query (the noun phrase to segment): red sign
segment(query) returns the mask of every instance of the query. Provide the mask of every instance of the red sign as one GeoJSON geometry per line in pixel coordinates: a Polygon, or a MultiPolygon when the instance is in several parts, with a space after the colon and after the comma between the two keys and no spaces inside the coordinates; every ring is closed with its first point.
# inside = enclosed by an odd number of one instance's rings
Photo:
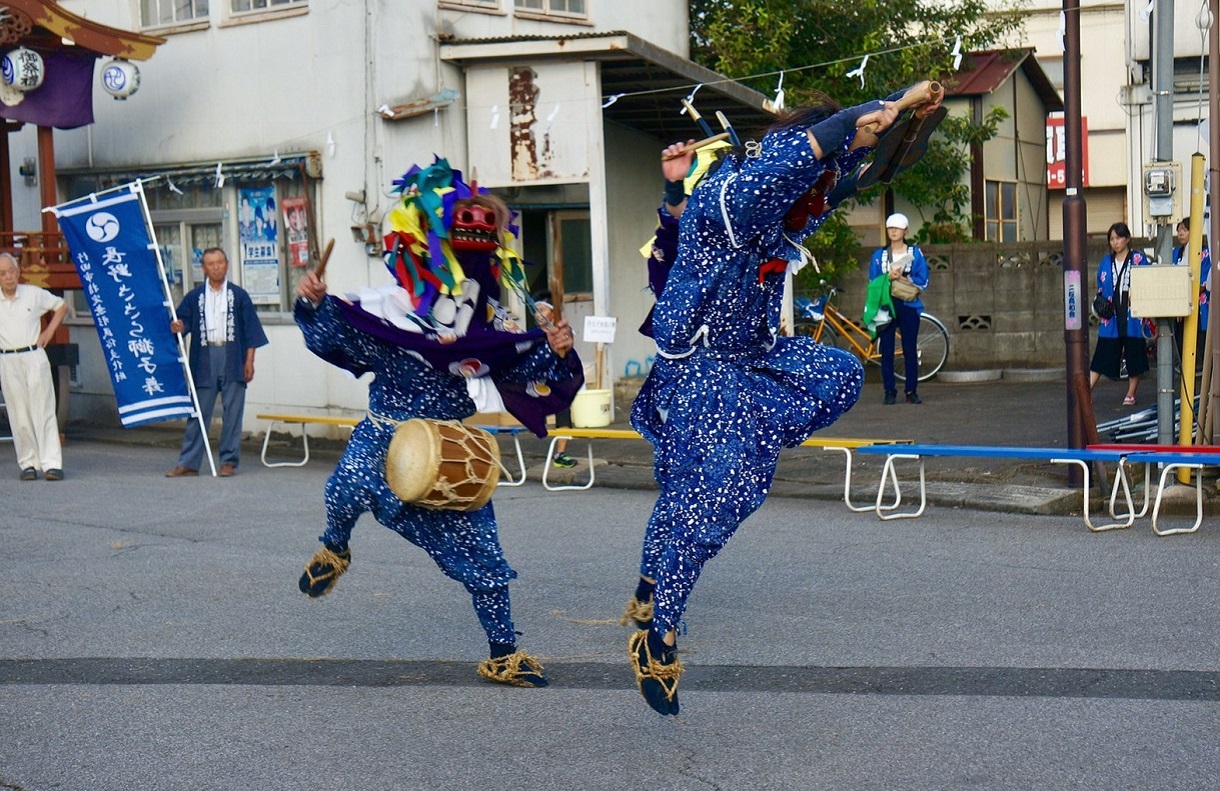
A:
{"type": "MultiPolygon", "coordinates": [[[[1047,118],[1046,135],[1047,182],[1049,189],[1064,189],[1066,185],[1065,167],[1066,163],[1066,139],[1063,114],[1057,114],[1047,118]]],[[[1089,170],[1087,118],[1081,117],[1082,148],[1082,187],[1089,187],[1089,170]]]]}

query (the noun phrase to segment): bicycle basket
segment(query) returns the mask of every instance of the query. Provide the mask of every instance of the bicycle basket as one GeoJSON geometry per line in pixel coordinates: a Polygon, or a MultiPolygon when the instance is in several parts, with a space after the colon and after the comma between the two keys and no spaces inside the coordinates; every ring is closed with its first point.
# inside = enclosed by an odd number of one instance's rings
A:
{"type": "Polygon", "coordinates": [[[804,297],[794,300],[794,309],[797,316],[817,321],[821,321],[824,316],[824,310],[828,297],[824,295],[815,302],[804,297]]]}

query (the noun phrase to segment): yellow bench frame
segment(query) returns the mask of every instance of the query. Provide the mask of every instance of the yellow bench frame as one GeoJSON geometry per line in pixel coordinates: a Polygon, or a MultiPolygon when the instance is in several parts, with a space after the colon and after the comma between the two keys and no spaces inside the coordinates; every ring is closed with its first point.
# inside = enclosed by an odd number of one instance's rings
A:
{"type": "MultiPolygon", "coordinates": [[[[551,439],[543,469],[542,482],[547,491],[586,490],[594,486],[595,470],[593,460],[592,439],[612,439],[643,440],[642,436],[636,431],[628,429],[586,428],[561,428],[550,431],[548,435],[551,439]],[[555,447],[560,439],[588,439],[587,454],[590,478],[584,484],[562,485],[551,485],[549,481],[550,461],[554,456],[555,447]]],[[[913,440],[905,439],[847,438],[813,437],[803,442],[800,447],[822,448],[827,451],[839,451],[845,454],[844,504],[853,512],[873,511],[877,505],[856,506],[851,502],[850,493],[852,462],[852,450],[867,446],[880,445],[913,445],[913,440]]],[[[881,510],[889,510],[898,506],[899,493],[895,488],[895,502],[891,505],[881,506],[881,510]]]]}
{"type": "Polygon", "coordinates": [[[310,456],[308,435],[305,429],[306,424],[336,426],[354,428],[364,417],[342,417],[323,415],[283,414],[257,414],[256,419],[270,421],[265,432],[260,459],[265,467],[301,467],[308,463],[310,456]],[[266,457],[271,435],[275,427],[280,424],[300,426],[303,440],[303,457],[300,461],[278,462],[268,462],[266,457]]]}
{"type": "MultiPolygon", "coordinates": [[[[327,425],[353,428],[362,421],[364,417],[348,417],[321,415],[283,414],[257,414],[256,419],[270,421],[266,430],[260,458],[265,467],[301,467],[308,463],[310,456],[308,435],[305,429],[305,425],[327,425]],[[303,440],[303,457],[300,461],[269,462],[266,458],[271,434],[275,427],[279,424],[300,426],[303,440]]],[[[523,427],[510,427],[480,424],[469,424],[495,435],[504,434],[511,435],[514,445],[520,471],[520,475],[515,478],[502,479],[499,485],[507,487],[520,486],[526,482],[526,470],[522,449],[518,436],[522,432],[527,430],[523,427]]],[[[504,471],[511,475],[506,466],[504,471]]]]}

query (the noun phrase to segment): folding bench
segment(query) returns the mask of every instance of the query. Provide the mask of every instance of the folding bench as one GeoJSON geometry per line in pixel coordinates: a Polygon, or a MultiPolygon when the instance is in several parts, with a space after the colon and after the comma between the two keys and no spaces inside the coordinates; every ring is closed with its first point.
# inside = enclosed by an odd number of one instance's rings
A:
{"type": "Polygon", "coordinates": [[[1084,478],[1082,501],[1084,522],[1094,532],[1131,527],[1136,517],[1129,484],[1122,463],[1127,454],[1121,452],[1058,448],[947,445],[914,445],[898,447],[873,445],[858,448],[857,453],[864,455],[885,455],[886,459],[873,510],[883,520],[918,517],[925,511],[927,502],[925,459],[929,457],[974,457],[1042,460],[1058,464],[1076,464],[1082,469],[1084,478]],[[1089,464],[1093,462],[1112,462],[1118,465],[1113,491],[1122,490],[1128,507],[1126,514],[1112,516],[1126,521],[1094,526],[1089,514],[1090,473],[1089,464]],[[918,461],[919,474],[920,504],[915,511],[888,512],[897,510],[901,500],[901,491],[895,464],[899,460],[918,461]],[[882,505],[886,482],[891,483],[896,493],[895,502],[887,506],[882,505]]]}
{"type": "Polygon", "coordinates": [[[364,417],[341,417],[322,415],[284,414],[257,414],[256,419],[270,421],[266,429],[260,458],[265,467],[281,467],[285,466],[300,467],[308,463],[310,456],[308,433],[304,430],[306,425],[327,425],[354,428],[364,417]],[[280,462],[268,462],[266,456],[272,432],[276,425],[300,425],[303,443],[303,457],[300,461],[280,462]]]}
{"type": "Polygon", "coordinates": [[[1159,464],[1164,465],[1159,481],[1152,516],[1152,529],[1156,535],[1163,536],[1195,532],[1201,526],[1203,515],[1202,474],[1196,474],[1196,519],[1192,527],[1161,530],[1157,527],[1162,498],[1169,475],[1178,468],[1189,468],[1200,472],[1203,468],[1220,466],[1220,452],[1171,452],[1157,451],[1153,452],[1132,453],[1127,458],[1131,463],[1159,464]]]}

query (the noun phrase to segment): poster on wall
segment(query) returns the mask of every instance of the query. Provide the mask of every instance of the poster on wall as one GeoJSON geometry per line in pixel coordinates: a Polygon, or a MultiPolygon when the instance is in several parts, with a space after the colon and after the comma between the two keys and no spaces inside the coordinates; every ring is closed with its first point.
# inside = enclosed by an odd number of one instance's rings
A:
{"type": "Polygon", "coordinates": [[[281,290],[279,274],[278,214],[276,209],[275,188],[268,186],[243,188],[239,189],[239,230],[242,276],[241,284],[255,304],[276,304],[280,302],[281,290]]]}
{"type": "Polygon", "coordinates": [[[309,231],[306,210],[306,199],[302,197],[287,197],[282,200],[282,209],[284,218],[285,236],[289,253],[289,264],[294,267],[306,267],[309,263],[309,231]]]}

